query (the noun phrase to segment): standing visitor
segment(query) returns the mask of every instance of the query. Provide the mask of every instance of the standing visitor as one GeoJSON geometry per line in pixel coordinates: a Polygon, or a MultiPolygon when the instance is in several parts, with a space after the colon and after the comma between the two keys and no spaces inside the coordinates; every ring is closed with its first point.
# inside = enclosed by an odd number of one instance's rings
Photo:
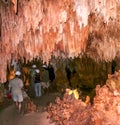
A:
{"type": "Polygon", "coordinates": [[[30,74],[31,80],[30,81],[32,86],[34,86],[34,81],[35,71],[37,67],[35,64],[33,64],[31,69],[30,70],[30,74]]]}
{"type": "Polygon", "coordinates": [[[48,67],[49,74],[49,78],[51,83],[54,81],[55,77],[54,69],[52,65],[50,63],[48,67]]]}
{"type": "Polygon", "coordinates": [[[72,87],[71,83],[70,79],[71,81],[71,75],[72,73],[69,67],[67,66],[65,67],[66,75],[68,82],[69,86],[72,87]]]}
{"type": "Polygon", "coordinates": [[[44,64],[42,67],[43,67],[42,78],[42,82],[41,83],[45,93],[49,92],[48,91],[49,85],[49,74],[47,65],[44,64]]]}
{"type": "Polygon", "coordinates": [[[14,102],[19,113],[21,112],[22,105],[23,99],[22,91],[23,85],[23,81],[20,79],[21,73],[20,71],[16,71],[15,75],[16,75],[14,79],[13,77],[13,79],[9,81],[9,86],[8,84],[9,88],[10,93],[11,91],[12,98],[14,102]]]}
{"type": "Polygon", "coordinates": [[[114,74],[116,69],[116,64],[115,60],[112,60],[111,73],[114,74]]]}
{"type": "Polygon", "coordinates": [[[40,97],[41,95],[41,86],[40,81],[41,83],[40,76],[40,70],[38,69],[36,69],[35,72],[34,82],[35,86],[34,84],[35,91],[35,95],[36,97],[40,97]]]}

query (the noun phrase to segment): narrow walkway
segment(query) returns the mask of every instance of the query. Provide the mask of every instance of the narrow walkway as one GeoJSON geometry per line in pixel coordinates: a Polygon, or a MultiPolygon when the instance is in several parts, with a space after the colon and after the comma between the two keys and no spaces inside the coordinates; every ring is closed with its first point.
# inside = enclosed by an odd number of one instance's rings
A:
{"type": "Polygon", "coordinates": [[[40,107],[39,112],[36,112],[24,115],[18,114],[16,111],[14,104],[10,105],[9,107],[5,109],[0,112],[0,125],[54,125],[54,123],[50,123],[50,120],[48,119],[47,118],[48,113],[45,111],[43,111],[43,108],[49,104],[49,102],[54,101],[54,99],[57,98],[55,97],[60,95],[57,93],[53,93],[44,95],[39,99],[35,99],[34,102],[40,107]]]}

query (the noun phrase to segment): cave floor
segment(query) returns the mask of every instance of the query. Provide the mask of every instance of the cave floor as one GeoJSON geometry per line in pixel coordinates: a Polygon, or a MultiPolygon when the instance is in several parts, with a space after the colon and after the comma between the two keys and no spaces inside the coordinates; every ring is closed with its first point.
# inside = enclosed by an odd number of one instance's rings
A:
{"type": "Polygon", "coordinates": [[[33,101],[39,108],[37,112],[30,113],[26,114],[22,115],[24,114],[18,114],[16,111],[14,104],[12,103],[1,111],[0,112],[0,125],[54,125],[54,123],[50,123],[50,119],[47,118],[48,114],[44,109],[45,109],[45,108],[49,103],[54,101],[56,97],[60,95],[59,93],[49,93],[47,94],[46,94],[42,96],[38,99],[39,98],[35,99],[34,97],[33,101]]]}

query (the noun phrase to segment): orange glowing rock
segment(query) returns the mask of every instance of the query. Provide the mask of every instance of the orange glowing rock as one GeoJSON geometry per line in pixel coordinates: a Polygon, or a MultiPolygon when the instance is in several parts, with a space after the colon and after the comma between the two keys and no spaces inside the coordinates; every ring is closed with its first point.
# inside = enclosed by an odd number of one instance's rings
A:
{"type": "Polygon", "coordinates": [[[90,102],[90,97],[88,96],[86,96],[85,104],[89,104],[90,102]]]}
{"type": "Polygon", "coordinates": [[[15,71],[13,70],[11,70],[8,76],[8,81],[14,78],[15,76],[15,71]]]}
{"type": "Polygon", "coordinates": [[[17,12],[17,8],[18,0],[11,0],[14,5],[14,10],[16,14],[17,12]]]}
{"type": "Polygon", "coordinates": [[[29,86],[30,84],[28,79],[27,78],[25,85],[25,86],[29,86]]]}

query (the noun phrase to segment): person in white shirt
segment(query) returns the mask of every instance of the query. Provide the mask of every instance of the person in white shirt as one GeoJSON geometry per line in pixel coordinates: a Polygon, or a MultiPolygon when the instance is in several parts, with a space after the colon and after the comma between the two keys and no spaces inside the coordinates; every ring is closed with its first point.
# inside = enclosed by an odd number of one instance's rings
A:
{"type": "Polygon", "coordinates": [[[20,114],[22,106],[23,98],[22,90],[23,86],[23,82],[21,78],[20,80],[19,76],[21,75],[21,72],[20,71],[16,71],[15,75],[17,76],[9,81],[9,86],[8,84],[9,88],[10,93],[11,91],[12,98],[15,103],[17,109],[20,114]]]}

